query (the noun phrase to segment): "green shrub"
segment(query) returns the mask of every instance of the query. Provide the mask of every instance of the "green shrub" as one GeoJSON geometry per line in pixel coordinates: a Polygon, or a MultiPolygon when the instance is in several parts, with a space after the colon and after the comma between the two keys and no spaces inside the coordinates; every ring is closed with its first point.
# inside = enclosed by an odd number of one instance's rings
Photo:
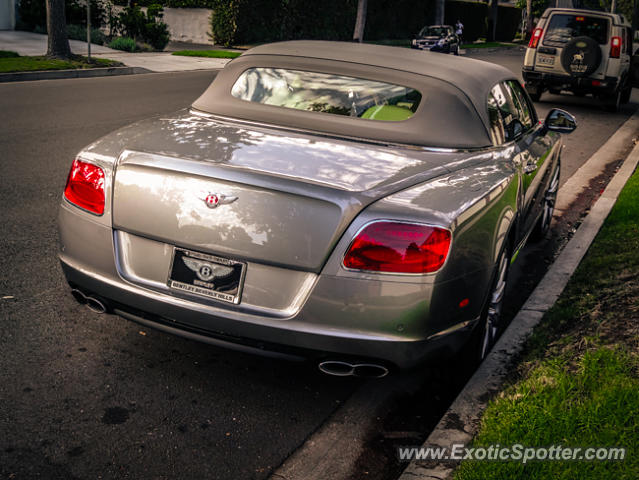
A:
{"type": "Polygon", "coordinates": [[[170,35],[168,30],[168,26],[162,22],[150,22],[145,25],[144,37],[145,41],[152,45],[154,49],[159,50],[163,50],[166,46],[170,39],[170,35]]]}
{"type": "Polygon", "coordinates": [[[213,8],[214,12],[211,16],[211,26],[215,43],[229,46],[233,44],[236,38],[237,22],[239,10],[239,1],[229,0],[213,0],[213,8]]]}
{"type": "Polygon", "coordinates": [[[123,35],[148,43],[156,50],[162,50],[170,40],[170,36],[167,25],[161,20],[163,15],[163,7],[159,4],[155,3],[148,6],[146,16],[139,6],[126,7],[117,17],[117,25],[116,29],[123,35]]]}
{"type": "MultiPolygon", "coordinates": [[[[67,26],[67,30],[68,38],[76,40],[86,41],[86,27],[84,26],[71,24],[67,26]]],[[[106,37],[101,31],[96,28],[92,27],[91,32],[91,43],[99,45],[104,45],[106,42],[106,37]]]]}
{"type": "Polygon", "coordinates": [[[19,57],[19,54],[15,52],[11,51],[8,51],[0,50],[0,58],[15,58],[19,57]]]}
{"type": "Polygon", "coordinates": [[[136,51],[136,43],[134,39],[127,37],[116,37],[108,44],[109,48],[125,51],[132,52],[136,51]]]}

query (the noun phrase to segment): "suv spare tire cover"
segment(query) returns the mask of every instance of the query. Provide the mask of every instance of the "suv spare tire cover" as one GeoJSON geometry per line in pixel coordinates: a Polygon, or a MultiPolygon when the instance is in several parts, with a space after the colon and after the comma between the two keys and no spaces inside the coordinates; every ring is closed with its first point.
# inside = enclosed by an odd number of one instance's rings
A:
{"type": "Polygon", "coordinates": [[[561,56],[561,63],[564,69],[571,75],[577,77],[582,77],[587,76],[594,72],[600,65],[602,57],[601,50],[598,42],[591,38],[586,36],[581,36],[573,39],[564,46],[561,56]]]}

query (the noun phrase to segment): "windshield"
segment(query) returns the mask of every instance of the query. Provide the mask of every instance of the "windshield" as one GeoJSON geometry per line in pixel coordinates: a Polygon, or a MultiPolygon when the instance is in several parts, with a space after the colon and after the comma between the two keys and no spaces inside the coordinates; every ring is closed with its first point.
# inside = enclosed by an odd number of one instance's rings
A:
{"type": "Polygon", "coordinates": [[[555,14],[551,17],[543,43],[547,45],[563,46],[575,37],[584,36],[590,37],[602,45],[608,44],[608,28],[609,22],[606,18],[590,16],[569,14],[555,14]]]}
{"type": "Polygon", "coordinates": [[[425,27],[420,31],[419,36],[439,36],[437,37],[446,36],[448,33],[448,29],[444,27],[428,26],[426,27],[425,27]]]}
{"type": "Polygon", "coordinates": [[[288,108],[375,120],[392,121],[400,121],[410,118],[416,110],[421,100],[421,94],[412,88],[376,81],[333,74],[276,68],[250,68],[242,73],[233,86],[231,92],[232,96],[247,101],[288,108]]]}

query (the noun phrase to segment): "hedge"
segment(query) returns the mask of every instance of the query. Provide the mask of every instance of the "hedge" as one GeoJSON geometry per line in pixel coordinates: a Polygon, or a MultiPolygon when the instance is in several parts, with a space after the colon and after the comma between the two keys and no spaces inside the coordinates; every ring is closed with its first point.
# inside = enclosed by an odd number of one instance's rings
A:
{"type": "MultiPolygon", "coordinates": [[[[189,7],[210,8],[214,10],[212,25],[213,35],[217,43],[244,44],[293,39],[351,40],[355,21],[357,0],[139,0],[137,4],[143,7],[155,2],[168,7],[189,7]]],[[[370,0],[368,6],[365,39],[370,40],[410,38],[424,26],[434,22],[435,0],[370,0]]],[[[487,36],[490,7],[488,3],[457,0],[448,0],[445,6],[445,24],[454,25],[458,18],[464,25],[464,42],[487,36]]],[[[500,5],[498,15],[498,41],[511,41],[518,30],[521,19],[521,10],[515,7],[500,5]]],[[[115,0],[117,4],[126,4],[126,0],[115,0]]]]}
{"type": "MultiPolygon", "coordinates": [[[[351,40],[357,4],[357,0],[327,0],[320,2],[309,0],[207,0],[213,3],[214,12],[213,33],[217,43],[242,44],[300,38],[314,39],[351,40]]],[[[434,22],[435,0],[377,0],[369,2],[365,35],[366,40],[409,38],[425,26],[434,22]]],[[[457,1],[446,1],[445,22],[452,25],[459,18],[465,26],[464,33],[465,42],[486,36],[489,10],[488,3],[457,1]]],[[[521,17],[521,9],[500,5],[498,15],[498,40],[511,41],[518,29],[521,17]]]]}

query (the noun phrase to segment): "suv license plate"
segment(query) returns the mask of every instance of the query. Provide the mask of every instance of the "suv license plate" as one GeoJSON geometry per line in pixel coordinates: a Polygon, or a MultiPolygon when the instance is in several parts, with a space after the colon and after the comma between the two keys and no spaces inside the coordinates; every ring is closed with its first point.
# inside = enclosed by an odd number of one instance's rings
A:
{"type": "Polygon", "coordinates": [[[555,56],[542,55],[538,55],[538,56],[537,60],[539,64],[544,65],[554,65],[555,60],[555,56]]]}
{"type": "Polygon", "coordinates": [[[167,283],[170,288],[231,303],[238,304],[240,300],[246,265],[242,262],[175,247],[169,277],[167,283]]]}

